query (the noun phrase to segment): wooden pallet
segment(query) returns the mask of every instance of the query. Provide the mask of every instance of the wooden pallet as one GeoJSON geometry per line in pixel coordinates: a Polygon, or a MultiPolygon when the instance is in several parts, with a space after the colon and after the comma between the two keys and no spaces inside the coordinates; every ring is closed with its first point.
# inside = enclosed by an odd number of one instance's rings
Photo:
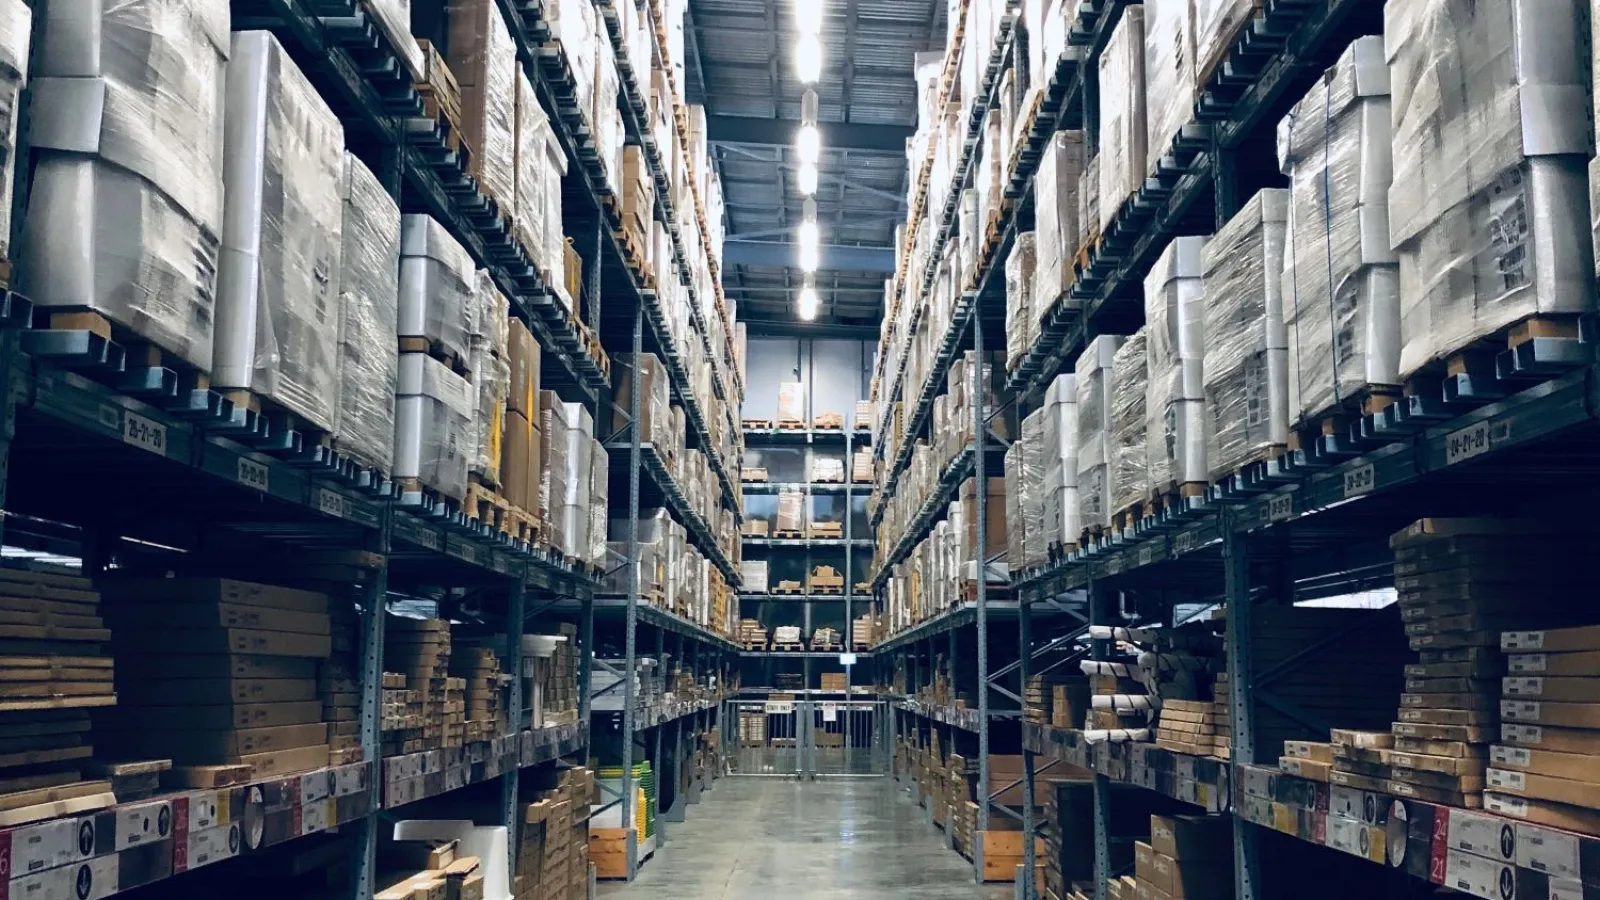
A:
{"type": "Polygon", "coordinates": [[[1144,510],[1145,516],[1155,516],[1167,510],[1180,510],[1186,507],[1186,499],[1191,498],[1199,498],[1204,496],[1208,485],[1204,482],[1169,482],[1165,487],[1153,490],[1144,510]]]}
{"type": "Polygon", "coordinates": [[[741,482],[746,483],[765,483],[769,481],[767,469],[758,467],[741,468],[741,482]]]}
{"type": "Polygon", "coordinates": [[[778,584],[770,589],[769,593],[775,595],[800,595],[805,593],[803,585],[797,581],[792,581],[784,580],[777,583],[778,584]]]}
{"type": "Polygon", "coordinates": [[[236,409],[246,409],[268,423],[271,434],[298,433],[305,447],[318,446],[332,448],[333,434],[309,422],[301,415],[268,398],[249,390],[240,388],[222,392],[222,397],[233,404],[236,409]]]}
{"type": "Polygon", "coordinates": [[[842,596],[844,592],[843,584],[838,585],[812,585],[810,593],[817,595],[842,596]]]}
{"type": "Polygon", "coordinates": [[[812,539],[826,539],[831,540],[843,538],[843,523],[813,523],[810,530],[812,539]]]}
{"type": "Polygon", "coordinates": [[[800,642],[775,642],[771,645],[773,651],[786,652],[805,652],[805,645],[800,642]]]}
{"type": "Polygon", "coordinates": [[[403,336],[398,338],[398,349],[401,354],[412,353],[426,354],[447,367],[453,372],[470,380],[472,374],[468,365],[468,361],[440,343],[423,336],[403,336]]]}
{"type": "Polygon", "coordinates": [[[1103,245],[1103,237],[1099,232],[1099,228],[1096,224],[1091,229],[1090,235],[1074,254],[1073,263],[1073,283],[1077,282],[1090,267],[1094,259],[1098,256],[1103,245]]]}
{"type": "Polygon", "coordinates": [[[778,540],[801,540],[805,539],[805,532],[801,530],[779,529],[772,529],[770,538],[778,540]]]}
{"type": "Polygon", "coordinates": [[[809,430],[809,425],[805,421],[789,419],[779,419],[776,426],[778,430],[797,431],[802,431],[809,430]]]}
{"type": "Polygon", "coordinates": [[[464,170],[471,172],[477,165],[477,157],[460,124],[461,116],[459,109],[453,112],[441,99],[440,94],[420,83],[417,88],[422,101],[424,117],[434,120],[441,140],[446,149],[454,153],[464,170]]]}
{"type": "Polygon", "coordinates": [[[812,428],[818,431],[831,431],[835,432],[842,431],[844,426],[843,415],[836,413],[826,413],[815,417],[812,428]]]}
{"type": "Polygon", "coordinates": [[[823,476],[819,475],[814,478],[815,483],[822,484],[843,484],[845,479],[841,476],[823,476]]]}
{"type": "Polygon", "coordinates": [[[35,308],[34,328],[68,331],[86,331],[125,348],[125,369],[148,368],[167,369],[177,373],[179,394],[193,390],[210,390],[211,382],[208,372],[155,345],[133,328],[120,323],[101,312],[85,308],[52,307],[35,308]]]}
{"type": "Polygon", "coordinates": [[[747,418],[742,420],[742,428],[745,430],[769,431],[773,429],[774,425],[773,421],[768,419],[757,419],[747,418]]]}

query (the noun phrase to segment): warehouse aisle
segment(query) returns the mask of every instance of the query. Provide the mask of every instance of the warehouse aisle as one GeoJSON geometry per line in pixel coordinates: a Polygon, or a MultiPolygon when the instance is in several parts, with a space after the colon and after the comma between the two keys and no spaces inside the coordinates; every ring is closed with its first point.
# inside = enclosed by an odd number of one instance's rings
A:
{"type": "Polygon", "coordinates": [[[997,900],[1014,895],[1011,884],[976,886],[971,865],[943,845],[917,805],[903,794],[893,779],[843,779],[798,783],[784,779],[725,777],[698,804],[688,810],[688,822],[672,826],[667,847],[644,866],[633,884],[601,883],[599,896],[613,900],[742,900],[765,897],[795,900],[864,900],[868,898],[917,898],[921,900],[997,900]]]}

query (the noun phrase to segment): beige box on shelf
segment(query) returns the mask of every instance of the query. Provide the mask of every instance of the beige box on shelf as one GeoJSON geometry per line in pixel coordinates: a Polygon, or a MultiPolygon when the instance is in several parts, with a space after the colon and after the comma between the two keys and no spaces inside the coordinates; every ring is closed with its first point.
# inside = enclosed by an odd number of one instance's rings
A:
{"type": "Polygon", "coordinates": [[[779,422],[803,424],[807,423],[806,409],[805,386],[802,382],[781,382],[779,388],[777,410],[777,418],[779,422]]]}

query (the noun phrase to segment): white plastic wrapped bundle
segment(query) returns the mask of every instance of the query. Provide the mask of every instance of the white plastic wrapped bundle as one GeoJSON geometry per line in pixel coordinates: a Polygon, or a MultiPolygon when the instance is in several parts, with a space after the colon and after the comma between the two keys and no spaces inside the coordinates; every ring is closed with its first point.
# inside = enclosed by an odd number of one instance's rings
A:
{"type": "Polygon", "coordinates": [[[777,408],[779,421],[807,422],[806,409],[805,384],[801,382],[781,382],[779,387],[777,408]]]}
{"type": "Polygon", "coordinates": [[[813,463],[813,471],[812,480],[820,482],[844,482],[844,460],[837,458],[814,458],[813,463]]]}
{"type": "Polygon", "coordinates": [[[566,431],[567,443],[565,450],[557,456],[557,463],[564,467],[563,480],[566,489],[560,513],[563,531],[562,552],[574,559],[589,559],[591,521],[589,514],[594,449],[592,417],[587,408],[578,403],[565,403],[565,416],[570,426],[566,431]]]}
{"type": "Polygon", "coordinates": [[[1397,385],[1400,347],[1398,268],[1390,243],[1388,194],[1393,175],[1389,70],[1384,60],[1382,37],[1363,37],[1354,42],[1278,126],[1279,169],[1292,180],[1283,287],[1289,355],[1289,414],[1291,423],[1315,421],[1361,395],[1367,385],[1397,385]]]}
{"type": "Polygon", "coordinates": [[[400,356],[395,422],[395,453],[394,476],[399,481],[415,480],[423,487],[459,501],[465,497],[469,464],[471,420],[474,404],[471,384],[440,362],[420,353],[407,353],[400,356]]]}
{"type": "Polygon", "coordinates": [[[1146,0],[1143,5],[1145,24],[1144,57],[1147,110],[1147,171],[1152,171],[1162,155],[1168,151],[1178,133],[1193,117],[1197,86],[1195,32],[1193,0],[1146,0]]]}
{"type": "Polygon", "coordinates": [[[482,191],[509,213],[516,198],[515,158],[516,153],[515,114],[517,50],[505,19],[494,0],[447,0],[445,8],[450,34],[447,62],[460,87],[461,127],[472,146],[471,172],[482,191]]]}
{"type": "Polygon", "coordinates": [[[1583,0],[1495,0],[1467,6],[1451,0],[1413,0],[1385,5],[1385,48],[1391,76],[1395,174],[1389,196],[1391,242],[1398,254],[1402,301],[1400,378],[1404,380],[1427,365],[1532,315],[1585,313],[1593,310],[1595,271],[1585,174],[1595,139],[1587,99],[1590,86],[1581,29],[1589,10],[1583,0]]]}
{"type": "MultiPolygon", "coordinates": [[[[639,421],[641,441],[655,444],[658,452],[674,456],[671,435],[670,390],[667,377],[660,361],[654,354],[643,354],[639,376],[641,388],[639,421]]],[[[611,415],[607,419],[607,426],[601,429],[604,437],[616,436],[616,441],[630,438],[625,430],[630,422],[633,358],[631,352],[612,355],[612,385],[611,415]]]]}
{"type": "Polygon", "coordinates": [[[489,485],[501,485],[502,439],[505,427],[506,405],[510,387],[510,366],[503,358],[489,353],[484,344],[473,350],[473,384],[475,404],[470,433],[471,450],[469,473],[480,477],[489,485]]]}
{"type": "Polygon", "coordinates": [[[400,234],[399,208],[378,180],[353,154],[344,154],[343,202],[338,373],[338,411],[335,439],[338,450],[364,466],[390,471],[393,462],[395,405],[398,356],[395,338],[398,309],[398,277],[400,234]]]}
{"type": "Polygon", "coordinates": [[[1204,366],[1206,300],[1201,259],[1206,237],[1188,236],[1173,239],[1154,264],[1144,282],[1148,369],[1146,407],[1150,490],[1164,494],[1178,485],[1209,482],[1206,460],[1206,420],[1204,366]]]}
{"type": "MultiPolygon", "coordinates": [[[[468,342],[474,350],[481,346],[489,352],[504,358],[508,351],[507,345],[509,333],[509,302],[495,282],[489,269],[477,269],[475,275],[474,299],[477,303],[477,309],[473,316],[473,330],[468,342]]],[[[476,372],[475,368],[468,371],[476,372]]]]}
{"type": "Polygon", "coordinates": [[[471,256],[437,221],[426,215],[409,214],[402,217],[402,233],[398,335],[403,338],[423,338],[443,352],[463,359],[467,356],[470,336],[475,330],[475,314],[478,304],[475,298],[476,270],[471,256]]]}
{"type": "Polygon", "coordinates": [[[598,440],[591,438],[590,443],[589,503],[588,508],[588,548],[583,558],[598,565],[605,559],[607,518],[609,514],[609,457],[604,447],[598,440]]]}
{"type": "Polygon", "coordinates": [[[10,259],[12,191],[15,173],[15,160],[21,93],[27,79],[32,22],[31,9],[21,0],[0,0],[0,259],[10,259]]]}
{"type": "Polygon", "coordinates": [[[228,111],[225,130],[224,179],[226,203],[219,259],[212,383],[219,388],[243,388],[292,412],[319,429],[332,430],[337,407],[338,303],[342,213],[339,197],[343,175],[343,130],[340,122],[270,32],[256,31],[233,33],[227,81],[228,111]]]}
{"type": "Polygon", "coordinates": [[[1033,289],[1032,316],[1035,323],[1044,316],[1073,279],[1073,264],[1076,252],[1081,243],[1080,204],[1080,185],[1083,177],[1084,153],[1083,132],[1066,131],[1054,134],[1045,144],[1035,181],[1036,265],[1033,289]]]}
{"type": "Polygon", "coordinates": [[[1037,338],[1037,322],[1032,313],[1035,270],[1035,233],[1025,232],[1017,235],[1004,267],[1006,291],[1006,351],[1007,369],[1014,368],[1037,338]]]}
{"type": "Polygon", "coordinates": [[[1100,146],[1096,159],[1099,171],[1098,220],[1101,231],[1105,231],[1125,201],[1137,191],[1146,176],[1147,142],[1145,83],[1145,14],[1142,6],[1132,6],[1125,9],[1099,60],[1100,146]]]}
{"type": "Polygon", "coordinates": [[[1022,510],[1022,488],[1025,483],[1022,460],[1022,442],[1014,442],[1005,452],[1003,470],[1006,500],[1007,548],[1007,561],[1026,561],[1026,526],[1022,510]]]}
{"type": "Polygon", "coordinates": [[[1248,463],[1261,461],[1274,447],[1287,444],[1288,412],[1287,343],[1281,291],[1289,191],[1267,188],[1257,193],[1206,245],[1204,253],[1205,279],[1205,393],[1210,431],[1206,453],[1213,481],[1223,480],[1248,463]]]}
{"type": "Polygon", "coordinates": [[[1147,346],[1146,330],[1142,328],[1133,335],[1129,336],[1115,353],[1108,392],[1110,423],[1108,435],[1111,472],[1111,512],[1120,512],[1146,500],[1149,482],[1146,430],[1147,346]]]}
{"type": "Polygon", "coordinates": [[[1020,511],[1025,529],[1023,567],[1034,567],[1044,564],[1048,558],[1049,545],[1056,538],[1048,531],[1045,519],[1045,493],[1033,487],[1044,483],[1046,456],[1046,433],[1044,409],[1040,408],[1022,419],[1019,463],[1023,488],[1020,511]]]}
{"type": "Polygon", "coordinates": [[[541,520],[552,533],[550,544],[557,547],[564,545],[564,527],[561,510],[567,490],[565,456],[569,443],[568,431],[573,427],[568,418],[567,406],[550,391],[540,393],[540,426],[538,434],[541,442],[540,455],[541,463],[539,497],[539,511],[541,520]]]}
{"type": "Polygon", "coordinates": [[[1082,530],[1078,485],[1080,425],[1078,414],[1078,390],[1076,374],[1062,374],[1052,381],[1046,392],[1045,403],[1040,411],[1044,417],[1043,478],[1044,492],[1044,526],[1048,534],[1048,542],[1066,547],[1077,544],[1082,530]]]}
{"type": "Polygon", "coordinates": [[[211,367],[218,241],[222,232],[225,65],[230,46],[228,5],[207,0],[130,0],[113,4],[51,8],[33,64],[30,143],[34,153],[32,187],[19,255],[23,290],[39,307],[63,306],[93,309],[197,370],[211,367]]]}
{"type": "Polygon", "coordinates": [[[1092,340],[1080,355],[1075,366],[1078,424],[1078,490],[1081,528],[1100,528],[1109,524],[1111,509],[1111,488],[1110,389],[1114,375],[1114,359],[1124,340],[1121,336],[1101,335],[1092,340]]]}

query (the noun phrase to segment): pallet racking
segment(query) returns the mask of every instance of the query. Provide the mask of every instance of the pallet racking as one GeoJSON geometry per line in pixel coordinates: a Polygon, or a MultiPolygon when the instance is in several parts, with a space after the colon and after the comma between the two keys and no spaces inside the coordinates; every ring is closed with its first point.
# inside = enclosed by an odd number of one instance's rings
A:
{"type": "MultiPolygon", "coordinates": [[[[361,561],[350,601],[361,617],[360,736],[365,762],[213,791],[185,791],[82,816],[65,816],[1,831],[0,891],[51,889],[41,878],[66,872],[82,896],[104,897],[215,862],[338,829],[353,843],[350,894],[359,900],[374,896],[378,835],[393,813],[494,797],[516,866],[520,771],[590,754],[590,676],[597,625],[624,633],[630,667],[639,629],[653,635],[660,660],[669,634],[692,674],[723,676],[738,647],[706,626],[643,604],[635,571],[626,598],[595,598],[603,572],[413,494],[290,435],[273,435],[215,396],[180,394],[170,371],[135,369],[118,344],[94,333],[36,332],[26,296],[0,290],[0,504],[11,543],[82,560],[85,574],[98,574],[111,562],[223,573],[258,554],[347,553],[361,561]],[[436,597],[447,614],[503,629],[507,648],[518,648],[526,625],[556,617],[580,623],[579,714],[575,724],[515,732],[459,750],[383,758],[379,748],[384,620],[389,596],[436,597]],[[96,835],[76,852],[35,859],[24,848],[54,833],[96,835]],[[201,830],[231,821],[218,807],[233,809],[234,842],[197,844],[201,830]],[[159,806],[162,826],[154,841],[126,829],[159,806]]],[[[548,4],[535,0],[495,0],[566,160],[564,231],[578,241],[584,263],[581,318],[565,309],[431,118],[396,51],[361,0],[233,0],[232,29],[271,31],[347,128],[351,144],[403,210],[431,214],[485,268],[542,347],[542,381],[563,399],[599,413],[610,389],[607,351],[648,349],[661,355],[696,444],[706,449],[724,508],[737,510],[735,486],[713,435],[738,432],[730,410],[743,390],[733,366],[729,316],[718,285],[713,306],[726,341],[714,343],[704,308],[687,279],[693,331],[712,367],[713,408],[702,408],[652,278],[619,240],[612,186],[595,153],[566,52],[551,36],[548,4]]],[[[720,702],[701,700],[634,716],[631,698],[624,716],[622,820],[631,822],[633,734],[654,731],[654,759],[675,783],[688,746],[717,727],[720,702]]],[[[634,428],[606,443],[629,458],[629,492],[612,509],[629,520],[629,550],[636,554],[641,472],[733,585],[738,579],[711,525],[697,515],[634,428]]],[[[660,196],[670,198],[664,155],[641,122],[642,85],[623,55],[619,99],[629,143],[644,146],[660,196]]],[[[669,201],[655,210],[671,237],[678,271],[688,272],[687,243],[669,201]]],[[[665,66],[660,5],[652,2],[654,57],[665,66]]],[[[614,44],[620,42],[615,4],[596,0],[614,44]]],[[[707,785],[703,778],[667,814],[679,816],[707,785]]],[[[26,208],[26,165],[19,166],[16,210],[26,208]]],[[[22,116],[17,156],[28,157],[28,120],[22,116]]],[[[520,680],[512,679],[510,709],[521,712],[520,680]]],[[[638,421],[638,371],[635,367],[630,421],[638,421]]],[[[629,829],[627,877],[636,870],[633,830],[629,829]]],[[[37,28],[50,0],[30,0],[37,28]]],[[[687,157],[677,98],[680,127],[672,152],[687,157]]]]}

